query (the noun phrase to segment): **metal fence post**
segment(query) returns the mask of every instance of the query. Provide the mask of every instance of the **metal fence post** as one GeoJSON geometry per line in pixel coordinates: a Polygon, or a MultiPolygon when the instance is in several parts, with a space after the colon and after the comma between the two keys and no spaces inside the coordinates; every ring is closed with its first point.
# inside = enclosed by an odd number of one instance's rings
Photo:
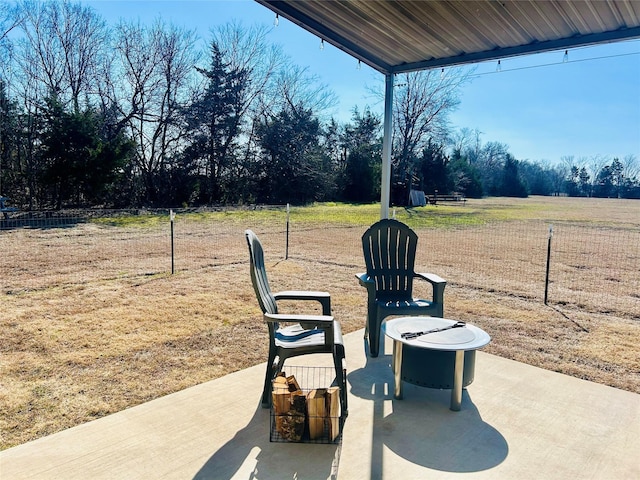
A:
{"type": "Polygon", "coordinates": [[[174,223],[175,215],[174,211],[170,208],[170,214],[171,236],[171,273],[173,276],[174,272],[174,223]]]}
{"type": "Polygon", "coordinates": [[[549,226],[548,241],[547,251],[546,270],[545,285],[544,300],[544,304],[547,305],[548,295],[549,278],[550,266],[551,244],[553,235],[553,226],[551,225],[549,226]]]}
{"type": "Polygon", "coordinates": [[[289,241],[289,227],[290,211],[290,207],[289,203],[287,203],[286,208],[286,238],[285,255],[285,259],[288,259],[289,241]]]}

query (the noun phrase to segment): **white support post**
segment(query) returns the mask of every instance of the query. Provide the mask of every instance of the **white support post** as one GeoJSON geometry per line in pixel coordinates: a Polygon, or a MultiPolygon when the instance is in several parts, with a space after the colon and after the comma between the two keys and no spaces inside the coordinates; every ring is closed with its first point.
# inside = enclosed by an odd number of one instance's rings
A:
{"type": "Polygon", "coordinates": [[[382,161],[381,190],[381,211],[380,215],[381,219],[389,218],[389,210],[391,186],[391,161],[392,139],[393,103],[394,74],[387,74],[385,77],[385,95],[383,140],[382,161]]]}

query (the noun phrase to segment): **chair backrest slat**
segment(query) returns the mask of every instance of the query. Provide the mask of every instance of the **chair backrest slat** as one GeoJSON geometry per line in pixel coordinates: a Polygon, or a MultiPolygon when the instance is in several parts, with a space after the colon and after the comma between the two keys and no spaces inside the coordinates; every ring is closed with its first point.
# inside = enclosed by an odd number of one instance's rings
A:
{"type": "Polygon", "coordinates": [[[250,230],[246,230],[245,232],[250,254],[250,270],[253,287],[261,309],[265,313],[278,314],[276,301],[271,291],[268,280],[264,260],[264,255],[262,246],[257,236],[250,230]]]}
{"type": "Polygon", "coordinates": [[[390,219],[383,219],[371,226],[362,236],[363,251],[368,276],[374,280],[376,285],[377,298],[383,300],[387,298],[401,301],[411,299],[414,273],[415,257],[417,246],[417,234],[406,225],[396,220],[390,219]]]}

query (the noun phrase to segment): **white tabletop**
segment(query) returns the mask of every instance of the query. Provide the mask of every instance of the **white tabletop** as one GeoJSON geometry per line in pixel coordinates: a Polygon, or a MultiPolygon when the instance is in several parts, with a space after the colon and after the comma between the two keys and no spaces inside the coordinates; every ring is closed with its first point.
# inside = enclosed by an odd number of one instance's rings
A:
{"type": "Polygon", "coordinates": [[[426,331],[436,328],[440,328],[455,324],[455,320],[435,317],[419,316],[417,317],[404,317],[387,320],[383,325],[384,333],[394,340],[405,344],[427,349],[448,351],[473,350],[483,347],[490,342],[490,336],[483,330],[468,323],[464,327],[451,329],[424,335],[410,340],[402,338],[401,333],[426,331]]]}

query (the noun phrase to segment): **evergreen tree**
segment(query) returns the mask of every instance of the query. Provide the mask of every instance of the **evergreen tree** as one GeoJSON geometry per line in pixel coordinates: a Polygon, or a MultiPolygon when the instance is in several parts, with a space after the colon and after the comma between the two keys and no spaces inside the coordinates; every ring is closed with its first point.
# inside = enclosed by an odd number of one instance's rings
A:
{"type": "Polygon", "coordinates": [[[444,147],[429,141],[420,158],[419,157],[416,173],[417,190],[421,190],[428,194],[433,194],[437,192],[444,194],[452,193],[453,187],[449,173],[449,160],[444,153],[444,147]]]}
{"type": "Polygon", "coordinates": [[[500,193],[505,196],[512,197],[521,197],[523,198],[528,196],[527,189],[519,174],[519,165],[518,161],[514,159],[512,155],[507,154],[504,166],[503,173],[502,189],[500,193]]]}
{"type": "Polygon", "coordinates": [[[264,203],[280,203],[305,204],[326,199],[325,195],[333,178],[329,157],[324,153],[320,143],[321,131],[320,123],[311,110],[299,107],[288,110],[283,110],[274,117],[260,123],[257,128],[257,135],[260,140],[263,154],[258,164],[257,176],[259,181],[258,201],[264,203]]]}
{"type": "Polygon", "coordinates": [[[614,196],[617,197],[617,193],[614,184],[614,175],[611,166],[605,165],[600,171],[597,176],[593,194],[595,197],[604,198],[610,198],[614,196]]]}
{"type": "Polygon", "coordinates": [[[110,139],[104,137],[104,119],[94,110],[88,108],[83,111],[66,112],[56,96],[52,96],[48,101],[45,130],[42,137],[44,169],[42,179],[42,184],[48,188],[48,197],[53,207],[60,209],[64,205],[94,205],[104,203],[108,198],[109,186],[114,183],[123,172],[127,157],[133,151],[133,144],[120,135],[110,139]]]}
{"type": "Polygon", "coordinates": [[[381,121],[367,109],[361,116],[356,108],[352,117],[352,123],[345,126],[343,137],[343,143],[347,158],[344,175],[343,198],[348,201],[359,202],[370,202],[378,200],[380,195],[381,169],[381,152],[382,146],[379,134],[381,121]]]}
{"type": "Polygon", "coordinates": [[[566,181],[566,191],[568,196],[573,197],[579,196],[580,191],[579,178],[579,170],[577,166],[573,165],[571,167],[569,175],[566,181]]]}
{"type": "Polygon", "coordinates": [[[622,186],[624,182],[624,167],[618,158],[614,158],[611,167],[612,181],[615,191],[614,196],[618,198],[623,198],[622,190],[622,186]]]}
{"type": "Polygon", "coordinates": [[[483,191],[480,173],[477,171],[476,167],[471,164],[466,157],[463,157],[459,149],[455,149],[452,156],[449,166],[449,176],[453,191],[464,195],[470,198],[481,198],[483,195],[483,191]]]}
{"type": "Polygon", "coordinates": [[[228,180],[233,171],[234,157],[241,125],[241,115],[243,92],[248,86],[249,78],[245,70],[231,70],[228,64],[224,62],[223,54],[215,41],[211,46],[211,65],[209,70],[197,68],[200,73],[206,77],[207,83],[203,95],[190,105],[186,112],[187,124],[191,132],[191,141],[184,154],[185,166],[199,167],[206,181],[200,193],[200,201],[204,203],[212,203],[231,200],[233,195],[228,186],[228,180]]]}
{"type": "Polygon", "coordinates": [[[17,120],[18,120],[16,104],[9,99],[7,92],[5,83],[0,78],[0,196],[9,195],[13,196],[12,191],[20,190],[16,182],[19,172],[16,167],[18,140],[17,120]]]}
{"type": "Polygon", "coordinates": [[[591,191],[590,176],[587,171],[584,166],[579,170],[578,177],[579,186],[578,190],[580,196],[590,197],[592,192],[591,191]]]}
{"type": "Polygon", "coordinates": [[[536,163],[532,163],[525,161],[521,161],[519,164],[519,172],[524,182],[528,187],[528,192],[532,195],[551,195],[554,189],[553,182],[553,170],[545,167],[546,166],[536,163]]]}

